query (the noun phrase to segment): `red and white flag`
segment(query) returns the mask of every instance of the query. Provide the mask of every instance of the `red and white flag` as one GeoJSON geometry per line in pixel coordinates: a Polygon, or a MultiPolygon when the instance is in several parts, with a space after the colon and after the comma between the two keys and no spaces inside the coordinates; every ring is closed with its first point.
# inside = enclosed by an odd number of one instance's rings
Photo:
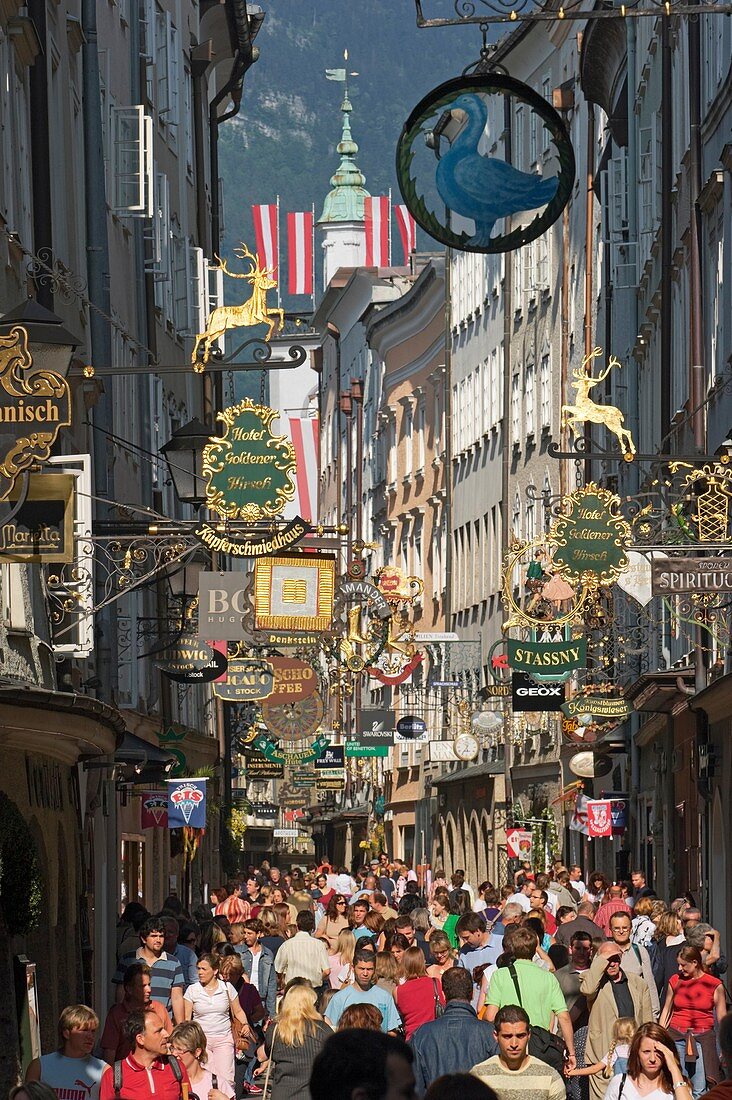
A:
{"type": "Polygon", "coordinates": [[[587,800],[587,815],[589,838],[612,837],[612,825],[611,804],[610,800],[587,800]]]}
{"type": "Polygon", "coordinates": [[[288,212],[287,217],[288,261],[288,290],[291,295],[313,295],[313,212],[288,212]]]}
{"type": "Polygon", "coordinates": [[[289,415],[290,436],[294,446],[296,457],[296,495],[285,511],[286,518],[291,518],[297,515],[310,522],[318,522],[319,445],[319,419],[303,416],[295,416],[289,415]],[[288,517],[288,511],[292,512],[292,517],[288,517]]]}
{"type": "Polygon", "coordinates": [[[389,267],[391,262],[389,233],[390,213],[390,196],[380,196],[366,197],[364,201],[366,240],[366,253],[365,266],[370,267],[389,267]]]}
{"type": "Polygon", "coordinates": [[[402,243],[404,255],[404,265],[408,264],[410,254],[416,249],[416,224],[415,220],[409,211],[406,205],[399,204],[395,206],[397,225],[402,243]]]}
{"type": "Polygon", "coordinates": [[[272,271],[274,279],[278,280],[279,254],[279,238],[278,207],[276,203],[266,205],[252,205],[252,212],[255,235],[255,248],[261,265],[272,271]]]}

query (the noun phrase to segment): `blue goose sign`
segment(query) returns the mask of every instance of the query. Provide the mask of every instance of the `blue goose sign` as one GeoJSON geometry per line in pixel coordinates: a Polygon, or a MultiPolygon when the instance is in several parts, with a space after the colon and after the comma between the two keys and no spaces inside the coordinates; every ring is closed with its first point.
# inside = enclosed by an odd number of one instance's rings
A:
{"type": "Polygon", "coordinates": [[[397,174],[403,198],[418,224],[433,238],[457,250],[499,254],[522,246],[542,235],[558,219],[570,196],[575,177],[575,160],[571,142],[562,118],[547,101],[527,85],[503,75],[490,73],[462,76],[433,89],[415,108],[403,128],[397,150],[397,174]]]}

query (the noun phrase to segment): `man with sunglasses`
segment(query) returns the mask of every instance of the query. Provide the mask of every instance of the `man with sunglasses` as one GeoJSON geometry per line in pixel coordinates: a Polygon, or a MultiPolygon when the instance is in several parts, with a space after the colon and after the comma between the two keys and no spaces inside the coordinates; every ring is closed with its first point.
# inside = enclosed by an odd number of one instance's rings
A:
{"type": "MultiPolygon", "coordinates": [[[[601,944],[589,969],[581,976],[580,991],[589,998],[596,994],[590,1013],[585,1056],[586,1065],[599,1062],[606,1056],[612,1041],[615,1022],[620,1018],[634,1018],[635,1026],[654,1021],[652,1004],[647,981],[635,974],[626,974],[621,967],[622,951],[613,941],[601,944]]],[[[591,1100],[602,1100],[608,1082],[601,1077],[594,1075],[589,1078],[591,1100]]]]}

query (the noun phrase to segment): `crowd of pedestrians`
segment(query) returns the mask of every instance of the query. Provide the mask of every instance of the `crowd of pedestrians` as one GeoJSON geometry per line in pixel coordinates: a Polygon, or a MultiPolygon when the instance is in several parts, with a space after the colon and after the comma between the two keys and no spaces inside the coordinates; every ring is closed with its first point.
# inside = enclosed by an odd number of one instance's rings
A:
{"type": "Polygon", "coordinates": [[[581,1100],[732,1100],[732,1026],[719,937],[690,898],[658,900],[640,870],[626,884],[558,864],[539,874],[524,866],[500,889],[486,881],[474,887],[459,870],[448,881],[439,870],[422,883],[407,865],[383,855],[355,873],[327,864],[285,872],[266,864],[211,894],[209,901],[190,914],[173,895],[155,917],[135,902],[119,918],[113,1002],[103,1022],[84,1004],[67,1007],[59,1020],[58,1049],[33,1061],[12,1097],[22,1100],[237,1100],[256,1095],[278,1100],[581,1100]]]}

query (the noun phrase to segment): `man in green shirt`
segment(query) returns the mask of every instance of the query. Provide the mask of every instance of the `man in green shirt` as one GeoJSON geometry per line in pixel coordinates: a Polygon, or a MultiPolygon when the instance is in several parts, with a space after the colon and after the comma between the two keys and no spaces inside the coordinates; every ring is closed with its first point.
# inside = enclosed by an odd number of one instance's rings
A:
{"type": "Polygon", "coordinates": [[[503,943],[504,951],[512,955],[515,961],[513,967],[501,967],[492,975],[485,1002],[485,1020],[494,1021],[499,1010],[505,1006],[520,1004],[528,1014],[531,1025],[551,1029],[553,1018],[556,1018],[568,1052],[567,1069],[573,1069],[576,1065],[573,1028],[563,993],[555,976],[532,961],[538,948],[538,938],[532,930],[524,926],[507,928],[503,943]],[[517,977],[515,983],[512,974],[512,969],[517,977]]]}
{"type": "Polygon", "coordinates": [[[566,1100],[566,1086],[558,1072],[527,1053],[531,1030],[528,1014],[518,1005],[508,1005],[497,1011],[494,1022],[499,1053],[472,1068],[470,1072],[495,1091],[500,1100],[566,1100]]]}

